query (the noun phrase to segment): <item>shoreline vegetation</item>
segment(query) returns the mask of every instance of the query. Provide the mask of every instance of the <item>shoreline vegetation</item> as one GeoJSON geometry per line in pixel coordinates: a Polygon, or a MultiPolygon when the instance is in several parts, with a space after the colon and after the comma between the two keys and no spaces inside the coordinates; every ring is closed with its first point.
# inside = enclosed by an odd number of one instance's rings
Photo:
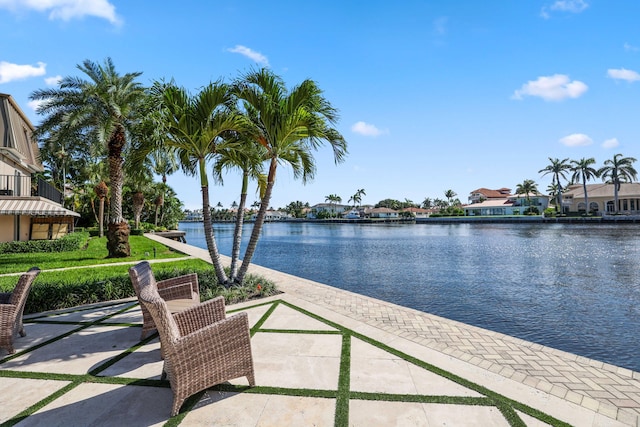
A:
{"type": "Polygon", "coordinates": [[[135,293],[128,274],[128,268],[142,260],[155,260],[152,266],[156,279],[161,280],[189,273],[197,273],[200,289],[201,302],[222,295],[227,303],[231,304],[274,295],[279,292],[274,282],[253,274],[248,274],[242,285],[224,286],[219,283],[211,265],[203,260],[189,257],[173,249],[142,236],[130,236],[132,254],[127,258],[107,258],[106,237],[89,237],[88,232],[71,234],[62,239],[74,238],[82,234],[75,248],[62,251],[46,252],[2,252],[3,262],[0,269],[0,292],[10,292],[16,284],[19,273],[26,271],[33,266],[37,266],[42,270],[33,285],[25,306],[25,314],[55,310],[120,299],[135,297],[135,293]]]}

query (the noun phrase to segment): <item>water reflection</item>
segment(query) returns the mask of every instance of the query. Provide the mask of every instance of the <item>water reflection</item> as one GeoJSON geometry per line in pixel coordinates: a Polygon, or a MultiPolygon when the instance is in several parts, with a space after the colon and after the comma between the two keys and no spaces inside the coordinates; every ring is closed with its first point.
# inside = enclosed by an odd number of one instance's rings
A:
{"type": "MultiPolygon", "coordinates": [[[[640,343],[640,273],[637,260],[640,253],[640,229],[637,225],[483,224],[428,225],[424,224],[384,226],[376,225],[290,223],[267,223],[254,257],[255,263],[323,283],[518,337],[589,357],[640,371],[640,357],[637,353],[640,343]]],[[[215,231],[221,253],[230,254],[233,224],[216,224],[215,231]]],[[[206,247],[201,223],[183,223],[180,228],[187,231],[187,241],[195,246],[206,247]]],[[[243,236],[243,252],[252,228],[248,223],[243,236]]]]}

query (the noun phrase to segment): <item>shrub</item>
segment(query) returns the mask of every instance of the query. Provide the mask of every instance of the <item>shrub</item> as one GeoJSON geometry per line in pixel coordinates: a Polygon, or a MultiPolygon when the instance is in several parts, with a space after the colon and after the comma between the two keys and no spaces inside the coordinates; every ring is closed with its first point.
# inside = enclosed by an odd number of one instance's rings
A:
{"type": "Polygon", "coordinates": [[[0,243],[0,254],[21,253],[46,252],[66,252],[80,249],[87,241],[89,237],[89,233],[83,232],[77,233],[71,233],[61,238],[53,240],[41,240],[19,241],[0,243]]]}

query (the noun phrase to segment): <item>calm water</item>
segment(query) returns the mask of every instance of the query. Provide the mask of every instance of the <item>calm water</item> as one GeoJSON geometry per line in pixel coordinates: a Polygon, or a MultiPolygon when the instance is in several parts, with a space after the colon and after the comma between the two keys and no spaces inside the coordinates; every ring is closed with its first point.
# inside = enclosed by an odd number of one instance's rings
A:
{"type": "MultiPolygon", "coordinates": [[[[640,371],[640,229],[639,225],[481,224],[432,225],[428,224],[390,225],[284,223],[267,223],[253,260],[257,264],[340,288],[503,333],[613,364],[640,371]]],[[[180,223],[189,244],[206,248],[202,223],[180,223]]],[[[215,231],[221,253],[230,255],[233,225],[216,223],[215,231]]],[[[247,225],[245,232],[245,245],[252,225],[247,225]]]]}

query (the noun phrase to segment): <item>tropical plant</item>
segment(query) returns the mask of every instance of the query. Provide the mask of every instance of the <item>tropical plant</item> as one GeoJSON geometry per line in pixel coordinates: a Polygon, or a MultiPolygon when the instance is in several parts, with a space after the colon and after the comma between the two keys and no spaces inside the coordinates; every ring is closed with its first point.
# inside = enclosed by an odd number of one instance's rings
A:
{"type": "Polygon", "coordinates": [[[560,179],[566,180],[566,173],[572,168],[568,163],[569,159],[567,158],[561,160],[554,158],[549,157],[550,164],[543,169],[538,172],[545,176],[552,173],[552,183],[557,185],[556,201],[555,205],[557,209],[562,206],[562,185],[560,179]]]}
{"type": "Polygon", "coordinates": [[[288,90],[283,80],[269,69],[264,68],[257,70],[253,70],[243,75],[236,81],[235,92],[241,101],[246,115],[253,124],[252,136],[254,141],[266,149],[269,164],[265,189],[243,260],[242,264],[234,281],[242,283],[255,251],[275,183],[277,167],[281,162],[288,164],[292,167],[295,178],[301,178],[303,183],[313,178],[315,171],[315,163],[312,153],[327,142],[333,150],[335,163],[341,162],[347,152],[347,145],[343,136],[333,127],[338,119],[337,110],[326,100],[317,84],[311,80],[305,80],[300,84],[288,90]]]}
{"type": "Polygon", "coordinates": [[[517,184],[515,193],[518,195],[525,195],[526,205],[531,207],[531,203],[530,196],[532,194],[536,195],[539,194],[537,187],[537,185],[534,180],[528,179],[524,179],[523,183],[517,184]]]}
{"type": "Polygon", "coordinates": [[[94,188],[94,191],[99,200],[99,212],[98,217],[99,237],[103,237],[104,233],[104,208],[105,200],[108,195],[109,189],[104,181],[100,181],[94,188]]]}
{"type": "Polygon", "coordinates": [[[446,190],[444,194],[447,199],[447,202],[449,206],[452,204],[452,199],[456,197],[457,195],[458,194],[454,191],[450,189],[448,190],[446,190]]]}
{"type": "Polygon", "coordinates": [[[599,171],[592,167],[596,162],[594,158],[583,158],[578,161],[571,159],[571,169],[573,173],[571,179],[574,182],[582,182],[584,195],[585,199],[586,213],[589,214],[590,210],[587,187],[587,181],[595,178],[599,176],[598,172],[599,171]]]}
{"type": "Polygon", "coordinates": [[[633,182],[633,180],[637,179],[637,172],[633,165],[636,161],[636,159],[632,157],[622,157],[622,154],[616,154],[612,159],[605,159],[604,166],[597,171],[598,176],[602,177],[603,181],[614,185],[614,195],[615,213],[618,214],[619,210],[618,194],[622,182],[633,182]]]}
{"type": "Polygon", "coordinates": [[[433,206],[433,202],[431,198],[427,197],[423,200],[422,204],[422,208],[425,209],[431,209],[433,206]]]}
{"type": "Polygon", "coordinates": [[[227,132],[236,131],[242,128],[242,118],[230,109],[233,98],[229,86],[219,81],[206,85],[193,97],[184,88],[180,88],[172,84],[156,83],[152,89],[153,96],[158,97],[165,113],[165,124],[168,138],[163,144],[176,150],[183,171],[190,175],[199,174],[202,195],[203,213],[203,222],[207,247],[219,282],[225,284],[229,282],[222,265],[213,230],[209,197],[209,183],[206,168],[207,164],[218,156],[218,151],[223,148],[226,141],[222,137],[227,132]]]}
{"type": "Polygon", "coordinates": [[[53,135],[57,140],[82,135],[92,144],[106,146],[109,171],[110,198],[107,243],[109,257],[126,257],[130,255],[129,237],[129,227],[122,214],[123,164],[123,153],[127,146],[127,132],[140,118],[140,108],[144,95],[143,87],[135,80],[141,75],[140,71],[122,75],[118,74],[111,59],[107,58],[102,65],[86,60],[77,68],[90,79],[86,80],[78,77],[64,77],[57,88],[35,90],[30,96],[32,100],[40,102],[36,112],[47,115],[36,130],[37,135],[53,135]]]}
{"type": "Polygon", "coordinates": [[[329,202],[329,203],[332,207],[332,216],[337,216],[337,214],[336,207],[338,203],[341,203],[342,199],[341,197],[335,194],[331,194],[325,197],[325,202],[329,202]]]}
{"type": "Polygon", "coordinates": [[[358,189],[354,195],[350,197],[349,201],[347,202],[353,202],[353,207],[355,208],[361,205],[363,195],[367,195],[364,189],[358,189]]]}

